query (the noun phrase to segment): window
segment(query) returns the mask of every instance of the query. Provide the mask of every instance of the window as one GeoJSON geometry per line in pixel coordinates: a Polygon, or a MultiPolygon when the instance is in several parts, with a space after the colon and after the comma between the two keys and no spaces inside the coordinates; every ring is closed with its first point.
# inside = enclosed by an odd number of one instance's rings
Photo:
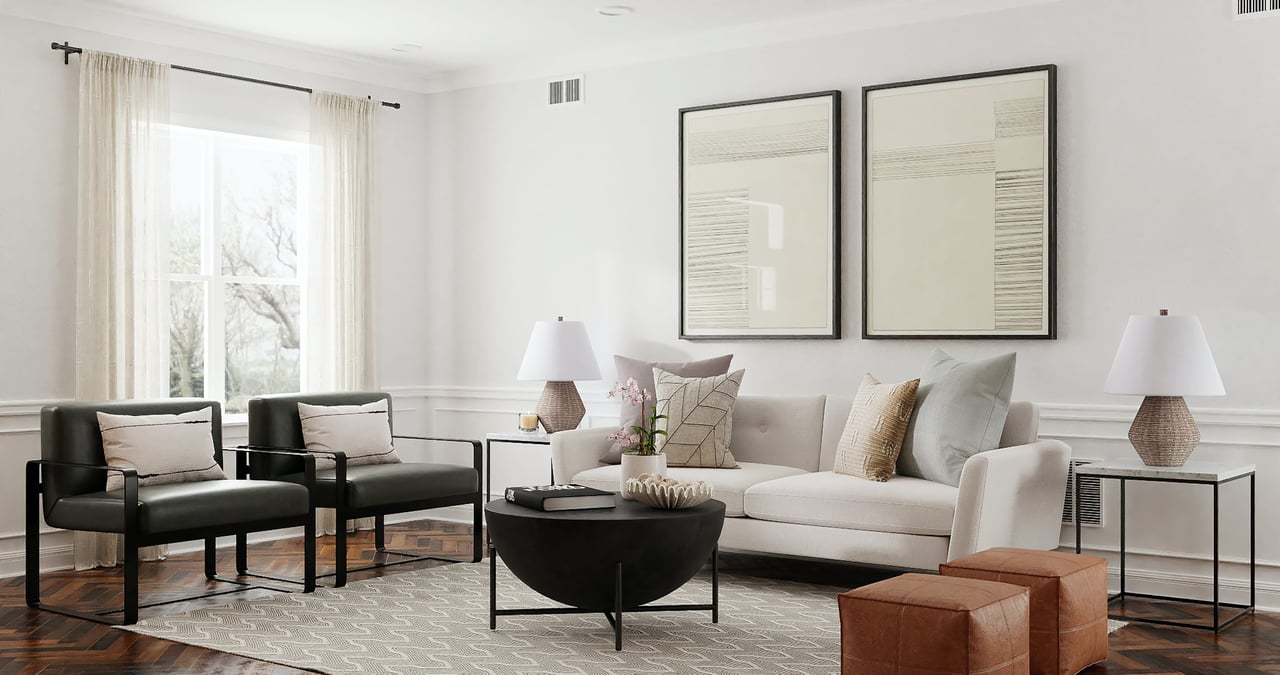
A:
{"type": "Polygon", "coordinates": [[[171,205],[173,217],[169,244],[170,396],[197,396],[224,401],[227,413],[245,412],[248,399],[260,394],[301,390],[305,266],[300,264],[304,248],[308,148],[307,144],[175,126],[171,141],[171,205]]]}

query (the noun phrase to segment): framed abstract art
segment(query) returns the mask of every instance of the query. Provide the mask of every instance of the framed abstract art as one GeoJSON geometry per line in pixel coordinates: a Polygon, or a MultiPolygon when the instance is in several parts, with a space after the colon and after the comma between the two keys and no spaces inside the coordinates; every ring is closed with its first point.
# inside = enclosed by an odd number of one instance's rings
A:
{"type": "Polygon", "coordinates": [[[840,91],[805,94],[680,109],[680,338],[693,339],[839,338],[840,329],[840,91]]]}
{"type": "Polygon", "coordinates": [[[1055,263],[1055,65],[1040,66],[872,86],[863,88],[863,338],[1054,338],[1056,334],[1055,263]]]}

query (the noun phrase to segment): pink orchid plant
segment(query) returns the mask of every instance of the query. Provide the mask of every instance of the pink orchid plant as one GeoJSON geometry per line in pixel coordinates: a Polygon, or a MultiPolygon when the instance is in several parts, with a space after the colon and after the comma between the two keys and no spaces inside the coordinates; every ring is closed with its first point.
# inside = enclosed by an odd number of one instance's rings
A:
{"type": "Polygon", "coordinates": [[[617,397],[641,408],[641,424],[619,429],[607,438],[627,446],[625,453],[648,456],[659,454],[656,445],[657,435],[665,436],[668,432],[655,428],[659,419],[667,419],[667,415],[659,415],[655,405],[646,417],[645,401],[653,401],[653,394],[646,389],[641,388],[635,378],[629,378],[626,384],[616,384],[608,393],[609,398],[617,397]]]}

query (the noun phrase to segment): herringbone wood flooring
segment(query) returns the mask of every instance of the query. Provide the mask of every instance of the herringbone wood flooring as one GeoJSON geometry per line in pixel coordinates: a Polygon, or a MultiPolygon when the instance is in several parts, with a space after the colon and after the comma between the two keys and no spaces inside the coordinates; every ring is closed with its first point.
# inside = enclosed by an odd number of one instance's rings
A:
{"type": "MultiPolygon", "coordinates": [[[[295,673],[294,669],[117,630],[102,625],[26,608],[21,577],[0,580],[0,673],[295,673]]],[[[1108,663],[1085,671],[1091,675],[1121,673],[1280,673],[1280,615],[1260,614],[1245,618],[1217,637],[1211,633],[1133,623],[1112,635],[1108,663]]],[[[721,556],[722,569],[848,587],[883,578],[886,573],[832,565],[810,564],[727,554],[721,556]]],[[[90,610],[119,604],[120,578],[118,569],[44,574],[44,600],[90,610]]],[[[143,564],[141,586],[144,603],[203,592],[211,585],[204,579],[201,553],[172,556],[167,561],[143,564]]],[[[422,521],[388,526],[388,545],[396,550],[418,551],[469,559],[471,542],[469,526],[450,523],[422,521]]],[[[250,568],[283,576],[300,574],[300,540],[293,539],[250,546],[250,568]]],[[[184,611],[209,603],[271,595],[270,591],[255,590],[207,600],[180,603],[142,610],[142,617],[184,611]]],[[[372,533],[362,532],[350,539],[352,561],[373,559],[372,533]]],[[[443,563],[419,562],[351,575],[353,581],[443,563]]],[[[332,560],[332,537],[321,538],[318,548],[320,564],[332,560]]],[[[220,569],[226,575],[234,568],[231,550],[220,555],[220,569]]]]}

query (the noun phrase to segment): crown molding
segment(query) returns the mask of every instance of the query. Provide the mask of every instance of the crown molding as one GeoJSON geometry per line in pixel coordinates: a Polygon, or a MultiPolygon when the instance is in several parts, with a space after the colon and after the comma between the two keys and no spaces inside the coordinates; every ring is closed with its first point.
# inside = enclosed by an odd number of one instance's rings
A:
{"type": "Polygon", "coordinates": [[[437,73],[429,77],[428,90],[432,93],[525,81],[574,72],[580,72],[688,57],[697,55],[781,44],[905,25],[1061,2],[1065,0],[893,0],[885,0],[872,4],[860,4],[850,8],[763,22],[718,28],[640,41],[626,42],[601,48],[562,51],[548,54],[528,54],[491,64],[437,73]]]}
{"type": "MultiPolygon", "coordinates": [[[[423,94],[430,90],[430,73],[407,69],[401,64],[319,49],[314,46],[214,29],[167,19],[162,20],[118,8],[101,6],[88,0],[0,0],[0,15],[51,24],[50,42],[80,41],[58,33],[57,28],[70,28],[183,51],[181,65],[213,68],[199,59],[201,54],[247,62],[250,71],[255,63],[324,77],[344,79],[360,84],[423,94]]],[[[168,50],[157,53],[128,55],[164,61],[168,50]]],[[[88,49],[105,49],[95,44],[75,44],[88,49]]],[[[247,72],[240,74],[274,77],[270,74],[247,72]]],[[[307,82],[299,80],[298,85],[310,86],[307,82]]]]}

